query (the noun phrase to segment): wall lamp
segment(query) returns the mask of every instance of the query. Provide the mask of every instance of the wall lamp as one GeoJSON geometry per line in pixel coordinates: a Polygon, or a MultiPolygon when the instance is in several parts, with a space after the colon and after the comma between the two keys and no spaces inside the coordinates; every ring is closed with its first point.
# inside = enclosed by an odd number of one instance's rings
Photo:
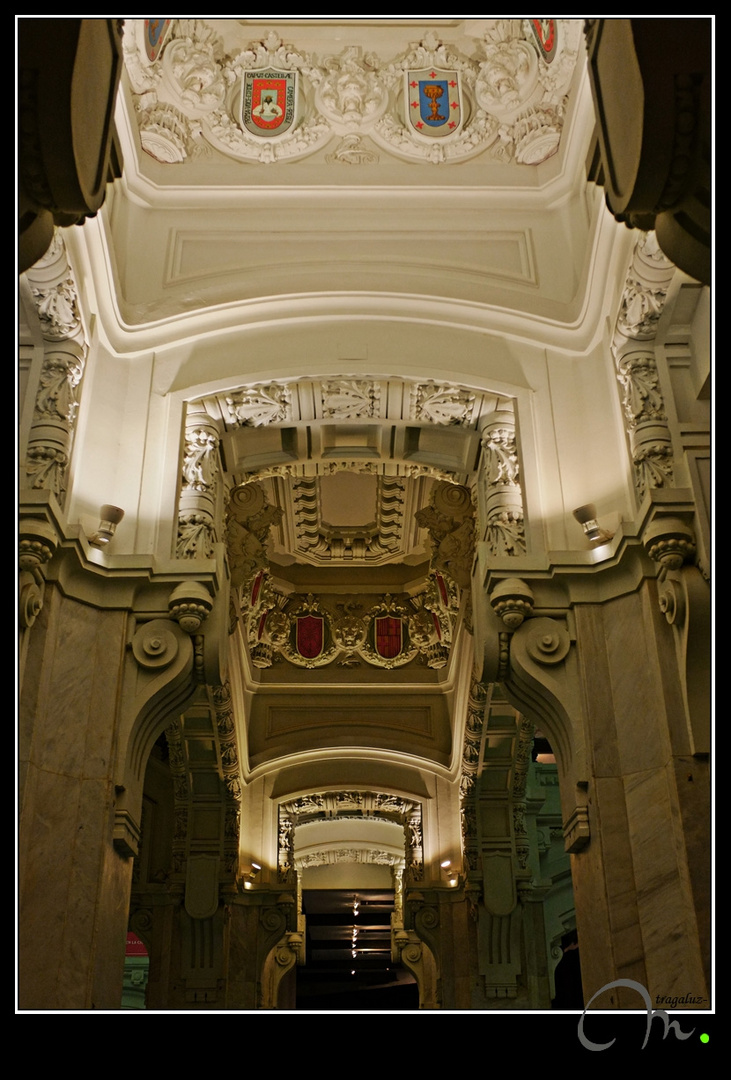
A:
{"type": "Polygon", "coordinates": [[[97,532],[90,537],[89,542],[92,545],[99,548],[103,548],[109,544],[115,533],[117,525],[120,523],[124,516],[124,510],[114,506],[106,504],[100,508],[100,522],[97,532]]]}
{"type": "Polygon", "coordinates": [[[587,504],[574,510],[573,513],[574,518],[580,523],[587,538],[592,546],[597,546],[611,540],[614,534],[608,532],[600,527],[596,519],[596,508],[594,504],[587,504]]]}
{"type": "Polygon", "coordinates": [[[250,862],[252,863],[243,864],[241,868],[241,877],[244,889],[248,890],[252,888],[253,883],[256,879],[261,871],[261,866],[255,862],[250,862]]]}
{"type": "Polygon", "coordinates": [[[458,871],[454,868],[450,859],[445,859],[439,864],[443,875],[447,881],[450,887],[457,887],[459,880],[459,876],[458,871]]]}

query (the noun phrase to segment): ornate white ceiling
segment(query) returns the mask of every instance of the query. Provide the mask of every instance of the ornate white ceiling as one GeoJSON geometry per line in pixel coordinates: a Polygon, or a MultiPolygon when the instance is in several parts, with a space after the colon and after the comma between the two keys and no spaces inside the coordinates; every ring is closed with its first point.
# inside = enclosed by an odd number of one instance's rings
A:
{"type": "Polygon", "coordinates": [[[433,303],[460,301],[559,322],[574,322],[583,308],[593,226],[580,173],[587,150],[591,106],[584,70],[581,20],[551,20],[539,33],[531,20],[360,20],[178,20],[165,26],[150,59],[145,20],[126,20],[124,39],[126,70],[117,118],[125,165],[124,181],[113,193],[108,222],[119,318],[129,329],[221,305],[248,304],[252,316],[267,300],[315,296],[425,296],[433,303]],[[286,83],[289,74],[297,84],[286,127],[256,127],[251,103],[265,81],[286,83]],[[450,114],[429,126],[431,98],[412,98],[420,84],[450,88],[450,114]],[[125,244],[128,235],[145,235],[145,246],[125,244]]]}

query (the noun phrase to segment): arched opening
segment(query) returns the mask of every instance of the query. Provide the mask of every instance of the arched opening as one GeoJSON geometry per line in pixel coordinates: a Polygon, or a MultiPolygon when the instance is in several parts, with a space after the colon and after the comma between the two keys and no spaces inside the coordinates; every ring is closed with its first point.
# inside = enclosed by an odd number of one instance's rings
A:
{"type": "MultiPolygon", "coordinates": [[[[306,924],[306,953],[304,965],[297,969],[297,1009],[310,1011],[331,1010],[345,1011],[419,1009],[419,990],[414,977],[402,963],[392,935],[403,926],[403,870],[420,858],[420,850],[414,850],[408,823],[421,817],[420,807],[412,801],[383,793],[351,791],[315,793],[279,805],[280,836],[289,830],[298,880],[299,906],[306,924]]],[[[280,849],[281,861],[290,857],[280,849]]]]}

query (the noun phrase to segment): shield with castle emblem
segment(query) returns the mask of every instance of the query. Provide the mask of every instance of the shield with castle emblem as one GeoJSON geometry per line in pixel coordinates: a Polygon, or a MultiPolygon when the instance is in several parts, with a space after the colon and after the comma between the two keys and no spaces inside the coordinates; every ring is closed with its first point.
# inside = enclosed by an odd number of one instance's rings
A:
{"type": "Polygon", "coordinates": [[[458,133],[463,125],[463,107],[459,71],[431,67],[423,69],[406,71],[405,79],[406,124],[409,130],[421,137],[440,138],[458,133]]]}
{"type": "Polygon", "coordinates": [[[242,124],[246,131],[258,137],[269,138],[285,134],[293,125],[296,111],[297,73],[293,71],[268,69],[257,71],[245,71],[242,86],[242,124]]]}

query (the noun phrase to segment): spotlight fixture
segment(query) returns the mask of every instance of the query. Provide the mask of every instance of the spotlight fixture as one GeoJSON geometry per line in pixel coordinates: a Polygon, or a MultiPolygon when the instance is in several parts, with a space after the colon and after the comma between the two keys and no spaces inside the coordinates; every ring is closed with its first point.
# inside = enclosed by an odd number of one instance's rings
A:
{"type": "Polygon", "coordinates": [[[574,518],[580,523],[587,538],[592,546],[597,546],[605,543],[611,539],[614,534],[608,532],[600,527],[596,518],[596,508],[594,504],[587,504],[574,510],[573,513],[574,518]]]}
{"type": "Polygon", "coordinates": [[[450,887],[456,887],[459,882],[459,874],[456,868],[453,867],[450,859],[445,859],[440,864],[440,868],[450,887]]]}
{"type": "Polygon", "coordinates": [[[241,869],[241,876],[244,889],[248,890],[252,888],[253,883],[261,871],[261,867],[259,863],[253,862],[242,864],[241,869]]]}
{"type": "Polygon", "coordinates": [[[124,516],[124,510],[108,504],[104,504],[100,509],[100,521],[98,529],[90,538],[89,543],[98,548],[103,548],[109,544],[115,533],[117,525],[120,523],[124,516]]]}

